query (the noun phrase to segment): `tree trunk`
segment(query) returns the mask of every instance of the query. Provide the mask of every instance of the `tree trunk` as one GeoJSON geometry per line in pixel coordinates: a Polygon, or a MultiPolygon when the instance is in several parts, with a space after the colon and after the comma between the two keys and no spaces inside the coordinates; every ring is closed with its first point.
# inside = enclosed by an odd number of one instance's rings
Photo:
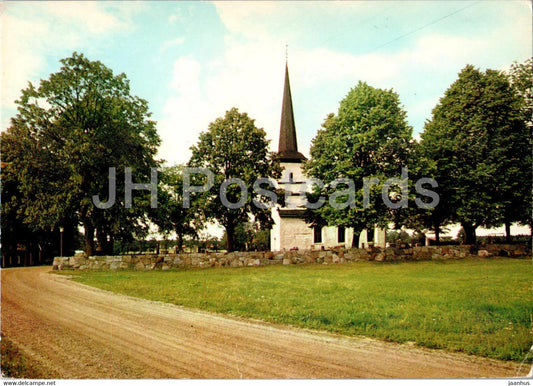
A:
{"type": "Polygon", "coordinates": [[[505,224],[505,231],[506,241],[508,244],[511,243],[511,223],[508,221],[506,221],[505,224]]]}
{"type": "Polygon", "coordinates": [[[102,227],[98,227],[96,231],[97,245],[96,250],[96,254],[101,255],[102,255],[106,254],[106,250],[107,236],[104,231],[102,227]]]}
{"type": "Polygon", "coordinates": [[[227,248],[226,248],[228,252],[233,252],[235,249],[235,227],[233,224],[229,224],[231,225],[226,226],[227,246],[227,248]]]}
{"type": "Polygon", "coordinates": [[[109,255],[114,255],[114,247],[115,241],[114,236],[109,235],[109,239],[107,242],[106,247],[106,254],[109,255]]]}
{"type": "Polygon", "coordinates": [[[440,227],[441,226],[437,225],[435,227],[435,241],[436,245],[439,245],[440,243],[440,227]]]}
{"type": "Polygon", "coordinates": [[[181,253],[183,246],[183,234],[181,233],[177,233],[178,239],[178,253],[181,253]]]}
{"type": "Polygon", "coordinates": [[[463,244],[470,245],[475,244],[476,242],[476,236],[475,231],[476,227],[471,223],[461,223],[464,233],[464,239],[463,244]]]}
{"type": "Polygon", "coordinates": [[[33,266],[34,265],[33,258],[33,253],[34,247],[32,242],[30,242],[29,245],[29,266],[33,266]]]}
{"type": "Polygon", "coordinates": [[[85,253],[86,257],[92,256],[94,253],[94,227],[90,220],[87,219],[87,220],[83,222],[83,225],[85,229],[84,235],[85,247],[85,253]]]}
{"type": "Polygon", "coordinates": [[[352,241],[352,248],[359,248],[359,244],[360,232],[354,229],[354,231],[352,241]]]}

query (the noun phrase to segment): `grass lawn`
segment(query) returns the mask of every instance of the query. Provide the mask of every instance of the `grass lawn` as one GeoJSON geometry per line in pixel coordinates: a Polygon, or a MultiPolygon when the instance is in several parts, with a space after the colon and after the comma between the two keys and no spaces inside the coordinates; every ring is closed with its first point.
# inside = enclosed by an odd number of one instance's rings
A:
{"type": "Polygon", "coordinates": [[[533,310],[532,277],[533,267],[530,259],[481,259],[439,262],[379,263],[369,262],[335,265],[299,265],[238,268],[189,269],[170,271],[68,271],[75,281],[108,290],[137,297],[222,313],[254,318],[276,323],[329,331],[347,335],[360,335],[398,342],[414,342],[424,347],[439,348],[507,360],[522,360],[532,344],[533,310]]]}
{"type": "Polygon", "coordinates": [[[30,358],[20,352],[20,351],[7,337],[2,334],[0,343],[1,349],[1,372],[3,377],[18,378],[24,378],[41,379],[45,377],[49,377],[51,375],[37,369],[30,358]]]}

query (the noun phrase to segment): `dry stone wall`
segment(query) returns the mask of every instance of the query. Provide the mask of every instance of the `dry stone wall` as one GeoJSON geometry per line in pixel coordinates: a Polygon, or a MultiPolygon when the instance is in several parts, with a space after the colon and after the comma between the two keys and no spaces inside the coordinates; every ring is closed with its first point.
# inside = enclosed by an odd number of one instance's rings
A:
{"type": "Polygon", "coordinates": [[[114,256],[92,256],[87,258],[83,256],[65,257],[56,257],[53,262],[53,270],[91,269],[98,270],[118,270],[122,269],[141,270],[165,270],[189,267],[203,268],[212,267],[237,267],[300,264],[334,264],[359,261],[376,261],[380,262],[395,261],[408,261],[461,259],[471,257],[479,257],[488,258],[497,256],[516,257],[531,257],[531,248],[524,244],[509,245],[491,244],[480,248],[469,246],[444,246],[402,247],[355,249],[347,249],[336,248],[331,250],[268,252],[197,253],[181,254],[150,255],[146,254],[114,256]]]}

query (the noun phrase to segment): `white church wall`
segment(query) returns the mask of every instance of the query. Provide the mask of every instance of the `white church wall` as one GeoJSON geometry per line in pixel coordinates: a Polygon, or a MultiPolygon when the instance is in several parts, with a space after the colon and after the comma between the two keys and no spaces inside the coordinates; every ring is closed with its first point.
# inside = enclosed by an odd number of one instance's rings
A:
{"type": "Polygon", "coordinates": [[[375,227],[373,231],[374,232],[373,239],[370,243],[369,241],[368,233],[366,229],[361,232],[359,239],[359,248],[364,248],[369,246],[369,243],[376,247],[385,248],[386,246],[386,230],[382,228],[375,227]]]}
{"type": "Polygon", "coordinates": [[[274,223],[270,232],[270,247],[272,251],[281,251],[281,220],[277,208],[274,207],[272,210],[272,218],[274,223]]]}
{"type": "Polygon", "coordinates": [[[323,228],[323,242],[321,245],[328,249],[340,246],[346,247],[350,247],[352,242],[353,234],[353,229],[349,228],[344,228],[344,242],[341,237],[339,240],[339,232],[337,227],[328,226],[323,228]]]}
{"type": "Polygon", "coordinates": [[[280,225],[280,235],[279,233],[280,246],[278,250],[288,250],[292,249],[305,250],[309,250],[313,244],[313,229],[308,226],[302,219],[296,218],[283,218],[280,225]]]}
{"type": "Polygon", "coordinates": [[[300,182],[305,182],[306,178],[303,173],[301,166],[301,163],[292,162],[281,162],[280,165],[283,169],[282,173],[281,182],[287,182],[291,181],[300,182]],[[292,178],[290,177],[292,172],[292,178]]]}
{"type": "Polygon", "coordinates": [[[295,208],[302,207],[305,203],[305,196],[299,194],[305,189],[305,178],[302,172],[301,165],[300,163],[290,163],[284,162],[280,164],[283,168],[281,180],[278,182],[278,186],[286,191],[285,203],[285,207],[290,208],[295,208]],[[291,195],[292,192],[298,195],[291,195]]]}

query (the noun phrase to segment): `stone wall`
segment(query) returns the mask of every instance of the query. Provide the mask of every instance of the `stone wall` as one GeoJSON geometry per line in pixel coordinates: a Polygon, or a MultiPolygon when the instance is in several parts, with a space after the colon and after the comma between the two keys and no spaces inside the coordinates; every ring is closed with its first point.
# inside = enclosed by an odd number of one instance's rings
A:
{"type": "Polygon", "coordinates": [[[196,267],[200,268],[215,267],[234,267],[300,264],[331,264],[360,261],[407,261],[461,259],[471,257],[481,257],[486,258],[498,256],[515,257],[526,257],[531,256],[531,248],[525,244],[510,245],[493,244],[481,247],[459,246],[392,247],[384,249],[377,248],[357,249],[344,249],[338,248],[330,250],[271,252],[253,252],[170,254],[162,255],[149,255],[145,254],[116,256],[92,256],[88,258],[83,256],[67,257],[55,257],[53,264],[53,270],[86,269],[101,269],[165,270],[186,267],[196,267]]]}

